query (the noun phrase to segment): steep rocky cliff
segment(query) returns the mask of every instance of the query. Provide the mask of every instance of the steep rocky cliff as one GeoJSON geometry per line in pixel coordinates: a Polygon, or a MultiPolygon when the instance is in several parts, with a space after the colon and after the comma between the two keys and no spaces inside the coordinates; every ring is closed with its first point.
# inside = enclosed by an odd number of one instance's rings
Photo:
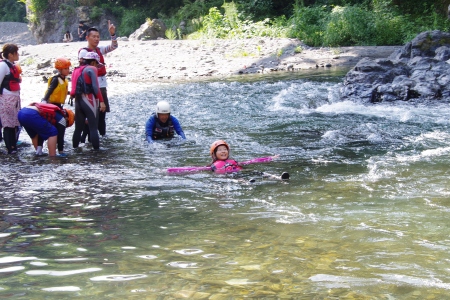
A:
{"type": "MultiPolygon", "coordinates": [[[[77,7],[72,6],[73,1],[69,0],[54,0],[48,2],[48,7],[44,12],[34,16],[33,18],[28,18],[36,21],[34,21],[29,23],[30,29],[38,43],[45,43],[62,42],[63,35],[67,30],[71,32],[75,40],[78,40],[78,35],[77,33],[79,22],[83,21],[87,26],[99,28],[101,39],[109,39],[108,25],[108,19],[117,26],[116,18],[106,11],[98,7],[81,6],[77,7]]],[[[27,6],[27,14],[31,13],[27,6]]]]}

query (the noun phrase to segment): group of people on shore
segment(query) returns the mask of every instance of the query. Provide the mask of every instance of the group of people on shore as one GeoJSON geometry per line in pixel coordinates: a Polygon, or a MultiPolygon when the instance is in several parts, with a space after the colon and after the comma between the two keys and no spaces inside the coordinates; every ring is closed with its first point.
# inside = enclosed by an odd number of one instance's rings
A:
{"type": "Polygon", "coordinates": [[[110,111],[107,93],[106,68],[103,55],[115,50],[118,46],[114,25],[108,22],[108,29],[111,36],[111,44],[106,46],[99,46],[100,38],[98,28],[88,28],[86,32],[87,47],[80,49],[78,54],[79,64],[72,72],[72,86],[69,94],[68,77],[72,63],[67,59],[62,57],[55,60],[54,67],[59,73],[48,80],[48,86],[44,96],[40,102],[33,102],[22,109],[20,95],[21,73],[20,65],[16,63],[19,59],[18,45],[12,44],[5,44],[0,53],[0,118],[3,134],[0,138],[4,140],[8,154],[17,153],[18,136],[21,128],[25,129],[31,139],[37,155],[43,155],[42,149],[43,143],[47,139],[48,152],[49,156],[67,156],[64,152],[64,139],[65,129],[75,123],[75,128],[72,140],[73,148],[78,148],[86,124],[89,135],[89,139],[94,149],[99,150],[99,134],[103,137],[106,133],[106,112],[110,111]],[[68,94],[75,99],[75,112],[63,107],[68,94]],[[58,147],[58,154],[55,153],[58,147]]]}

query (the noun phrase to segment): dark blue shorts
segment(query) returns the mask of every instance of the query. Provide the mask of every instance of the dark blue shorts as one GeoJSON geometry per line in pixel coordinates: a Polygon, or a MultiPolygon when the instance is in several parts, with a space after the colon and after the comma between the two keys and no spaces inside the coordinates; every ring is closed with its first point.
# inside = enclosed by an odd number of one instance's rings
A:
{"type": "Polygon", "coordinates": [[[18,119],[21,125],[26,131],[31,138],[33,138],[38,134],[43,140],[47,140],[48,138],[53,136],[57,136],[58,132],[55,126],[54,126],[39,114],[39,112],[33,109],[25,107],[19,111],[18,115],[18,119]]]}

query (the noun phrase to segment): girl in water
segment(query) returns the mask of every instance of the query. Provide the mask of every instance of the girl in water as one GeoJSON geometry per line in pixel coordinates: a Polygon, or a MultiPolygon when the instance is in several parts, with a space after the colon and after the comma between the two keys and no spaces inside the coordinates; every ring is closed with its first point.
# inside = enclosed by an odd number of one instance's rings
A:
{"type": "MultiPolygon", "coordinates": [[[[212,158],[212,162],[210,166],[213,172],[222,174],[225,173],[238,172],[242,170],[244,165],[256,163],[269,162],[278,157],[280,155],[258,158],[254,159],[240,163],[233,159],[229,158],[230,149],[229,145],[225,141],[221,140],[218,140],[211,144],[210,150],[210,154],[212,158]]],[[[289,175],[286,171],[282,173],[281,177],[276,176],[268,173],[262,172],[262,177],[270,177],[284,180],[289,179],[289,175]]],[[[249,181],[253,182],[254,178],[249,181]]]]}

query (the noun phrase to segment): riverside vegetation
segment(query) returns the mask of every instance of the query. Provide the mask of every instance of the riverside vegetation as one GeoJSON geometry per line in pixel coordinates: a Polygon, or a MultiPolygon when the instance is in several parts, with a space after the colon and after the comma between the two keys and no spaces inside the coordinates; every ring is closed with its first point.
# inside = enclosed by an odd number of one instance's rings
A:
{"type": "Polygon", "coordinates": [[[19,0],[0,0],[0,9],[3,13],[0,21],[10,21],[23,22],[26,17],[30,23],[39,22],[41,14],[51,9],[60,11],[63,18],[80,5],[91,7],[91,18],[96,18],[107,12],[117,17],[121,36],[127,36],[136,30],[145,20],[157,18],[163,20],[169,29],[166,36],[171,39],[180,39],[221,38],[225,39],[258,37],[297,38],[314,47],[323,46],[333,47],[363,45],[403,45],[421,32],[434,30],[449,31],[450,23],[447,17],[448,0],[317,0],[275,0],[235,0],[231,2],[220,0],[169,0],[149,1],[137,0],[112,2],[107,0],[66,0],[54,2],[43,0],[19,0]],[[28,15],[24,12],[27,5],[28,15]]]}

